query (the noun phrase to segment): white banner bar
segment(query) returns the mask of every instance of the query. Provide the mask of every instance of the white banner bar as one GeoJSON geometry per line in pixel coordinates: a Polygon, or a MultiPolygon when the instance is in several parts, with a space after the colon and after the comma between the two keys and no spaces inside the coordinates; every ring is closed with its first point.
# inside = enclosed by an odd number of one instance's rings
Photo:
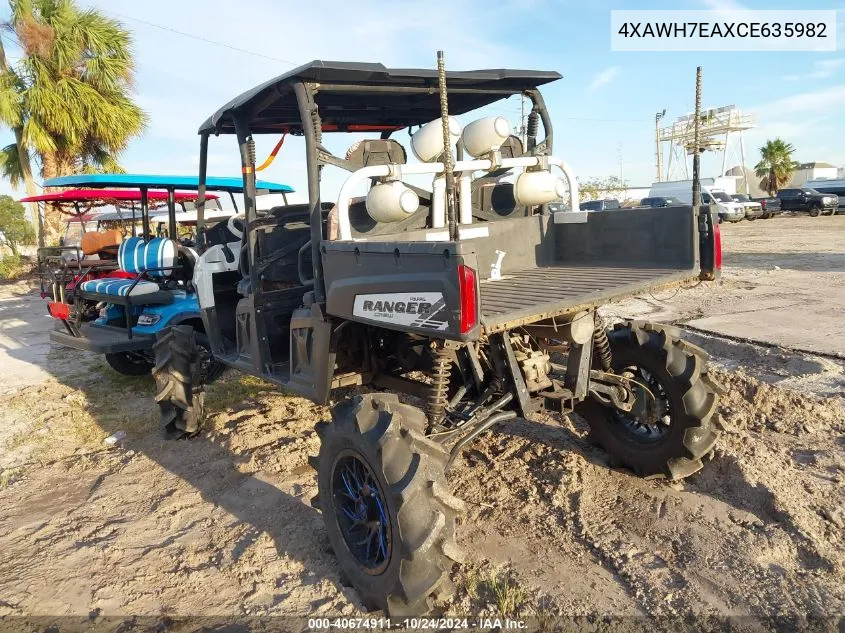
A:
{"type": "Polygon", "coordinates": [[[727,9],[719,10],[611,10],[611,51],[698,51],[702,52],[719,51],[749,52],[770,51],[836,51],[836,10],[760,10],[727,9]]]}

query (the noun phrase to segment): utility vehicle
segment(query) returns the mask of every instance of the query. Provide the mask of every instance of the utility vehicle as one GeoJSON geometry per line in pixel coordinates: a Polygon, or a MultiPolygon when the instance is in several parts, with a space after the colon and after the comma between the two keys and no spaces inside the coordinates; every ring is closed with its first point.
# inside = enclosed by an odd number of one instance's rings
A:
{"type": "MultiPolygon", "coordinates": [[[[124,238],[138,234],[138,220],[135,210],[141,199],[141,192],[137,190],[107,189],[70,189],[21,198],[20,202],[32,202],[53,206],[69,216],[59,247],[40,247],[37,252],[37,265],[42,298],[51,298],[47,305],[49,313],[56,318],[62,318],[74,302],[74,292],[78,285],[92,279],[113,278],[131,278],[135,276],[118,270],[117,258],[120,245],[124,238]],[[111,206],[115,210],[107,211],[102,208],[111,206]]],[[[151,218],[154,208],[168,204],[168,191],[147,191],[147,201],[151,218]]],[[[87,301],[80,312],[83,321],[92,320],[98,312],[95,302],[87,301]]],[[[174,201],[183,207],[196,199],[196,192],[180,192],[174,193],[174,201]]],[[[208,213],[213,217],[211,208],[208,213]]]]}
{"type": "MultiPolygon", "coordinates": [[[[205,342],[196,291],[192,279],[197,253],[191,236],[179,238],[179,228],[196,223],[196,211],[187,207],[197,198],[198,178],[192,177],[127,174],[85,174],[48,179],[45,187],[88,187],[83,193],[89,200],[99,194],[101,200],[132,203],[126,239],[118,230],[84,234],[80,247],[57,247],[38,254],[52,285],[52,300],[48,304],[50,314],[62,322],[50,335],[52,341],[69,347],[102,353],[112,368],[126,375],[148,375],[153,367],[153,343],[157,332],[174,324],[187,324],[197,328],[200,342],[205,342]],[[85,259],[86,242],[101,246],[108,244],[113,251],[110,259],[85,259]],[[141,231],[138,236],[134,201],[138,203],[141,231]],[[163,202],[166,206],[166,217],[156,210],[163,202]],[[68,258],[68,250],[75,252],[76,257],[68,258]],[[103,188],[124,187],[121,191],[103,188]]],[[[204,239],[220,253],[224,267],[237,271],[241,220],[234,195],[243,192],[240,178],[208,178],[204,184],[203,200],[212,200],[216,208],[207,212],[213,227],[205,231],[204,239]],[[234,209],[226,213],[217,206],[217,196],[207,190],[230,194],[234,209]]],[[[206,350],[202,364],[205,378],[210,381],[224,369],[206,350]]],[[[286,195],[293,189],[278,183],[258,182],[264,192],[286,195]]],[[[55,192],[44,196],[68,199],[81,197],[79,193],[55,192]]]]}
{"type": "MultiPolygon", "coordinates": [[[[453,563],[461,559],[454,532],[463,503],[450,493],[445,473],[467,445],[494,425],[543,410],[580,413],[598,441],[619,461],[643,476],[681,478],[698,470],[716,442],[717,385],[707,371],[705,352],[681,339],[676,329],[652,323],[621,323],[608,331],[596,315],[596,307],[610,300],[666,285],[719,274],[719,233],[711,215],[683,205],[627,213],[579,211],[577,182],[568,164],[553,153],[552,119],[538,87],[561,78],[557,72],[494,70],[455,72],[387,68],[380,64],[313,61],[249,90],[217,110],[200,128],[200,191],[202,195],[210,136],[235,135],[242,164],[245,214],[239,281],[222,268],[214,247],[199,255],[194,275],[205,332],[216,360],[325,405],[335,389],[360,385],[370,392],[334,402],[331,420],[316,425],[322,445],[315,459],[319,493],[314,502],[324,516],[328,537],[342,572],[368,605],[397,614],[424,613],[429,597],[445,589],[453,563]],[[255,134],[302,136],[307,160],[308,203],[256,211],[255,134]],[[510,134],[510,123],[498,116],[479,117],[479,110],[513,95],[531,101],[526,144],[510,134]],[[338,195],[327,196],[320,184],[327,169],[347,171],[338,195]],[[339,133],[357,133],[344,156],[331,153],[323,141],[339,133]],[[551,213],[548,205],[569,196],[571,210],[551,213]],[[430,186],[411,184],[422,173],[430,186]]],[[[176,326],[159,335],[155,346],[157,395],[163,422],[170,435],[197,433],[203,412],[195,328],[176,326]]]]}

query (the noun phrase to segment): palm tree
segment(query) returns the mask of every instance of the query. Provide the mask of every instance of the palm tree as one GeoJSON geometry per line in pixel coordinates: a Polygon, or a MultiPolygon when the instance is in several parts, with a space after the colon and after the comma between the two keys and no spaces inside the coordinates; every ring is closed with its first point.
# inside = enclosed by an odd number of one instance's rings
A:
{"type": "MultiPolygon", "coordinates": [[[[6,27],[15,37],[22,51],[21,59],[14,65],[9,64],[0,43],[0,122],[14,131],[16,142],[0,150],[0,174],[10,179],[13,185],[23,182],[28,194],[35,193],[32,164],[37,164],[43,178],[87,171],[112,170],[131,139],[142,131],[146,123],[146,115],[131,99],[134,64],[131,53],[131,35],[121,24],[94,10],[81,9],[71,0],[10,0],[11,18],[6,27]]],[[[58,229],[58,213],[46,220],[50,228],[58,229]]]]}
{"type": "Polygon", "coordinates": [[[760,187],[768,192],[770,196],[774,196],[779,189],[791,181],[792,174],[797,164],[791,157],[794,150],[793,145],[778,138],[772,140],[768,140],[764,146],[760,148],[761,159],[755,167],[756,176],[761,178],[760,187]]]}

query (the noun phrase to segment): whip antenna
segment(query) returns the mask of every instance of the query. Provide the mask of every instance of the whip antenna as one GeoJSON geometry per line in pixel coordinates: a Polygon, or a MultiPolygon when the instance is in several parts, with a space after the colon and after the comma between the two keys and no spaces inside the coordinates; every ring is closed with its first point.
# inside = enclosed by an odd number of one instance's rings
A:
{"type": "Polygon", "coordinates": [[[437,51],[437,66],[439,90],[441,116],[444,146],[444,172],[446,183],[446,204],[450,241],[458,241],[455,201],[455,187],[451,146],[451,139],[446,80],[445,64],[443,51],[437,51]]]}

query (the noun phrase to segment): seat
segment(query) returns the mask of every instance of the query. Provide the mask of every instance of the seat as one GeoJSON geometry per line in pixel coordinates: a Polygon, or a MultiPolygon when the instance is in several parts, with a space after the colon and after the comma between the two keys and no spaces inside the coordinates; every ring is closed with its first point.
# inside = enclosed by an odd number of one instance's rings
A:
{"type": "Polygon", "coordinates": [[[80,242],[80,248],[83,254],[87,256],[94,255],[105,256],[114,259],[123,240],[121,231],[113,230],[101,232],[87,232],[82,235],[80,242]]]}
{"type": "Polygon", "coordinates": [[[178,253],[177,245],[173,240],[166,238],[154,238],[148,242],[144,248],[143,263],[141,268],[135,272],[141,272],[148,271],[149,277],[164,278],[168,277],[172,274],[173,270],[154,270],[164,268],[171,268],[175,266],[177,261],[178,253]]]}
{"type": "MultiPolygon", "coordinates": [[[[124,297],[129,295],[130,288],[135,281],[134,279],[123,279],[108,278],[85,281],[80,287],[81,291],[114,296],[124,297]]],[[[159,291],[159,287],[157,283],[143,280],[137,283],[131,291],[132,297],[148,294],[159,291]]]]}
{"type": "MultiPolygon", "coordinates": [[[[146,273],[148,277],[162,282],[171,275],[172,270],[155,270],[174,267],[178,254],[175,242],[166,238],[156,238],[145,243],[141,237],[131,237],[121,243],[118,253],[118,265],[121,272],[136,275],[146,273]]],[[[126,305],[132,304],[136,305],[165,304],[172,302],[173,296],[171,292],[162,289],[157,281],[140,280],[136,282],[135,278],[123,279],[107,278],[85,281],[80,287],[80,292],[86,299],[126,305]]]]}

